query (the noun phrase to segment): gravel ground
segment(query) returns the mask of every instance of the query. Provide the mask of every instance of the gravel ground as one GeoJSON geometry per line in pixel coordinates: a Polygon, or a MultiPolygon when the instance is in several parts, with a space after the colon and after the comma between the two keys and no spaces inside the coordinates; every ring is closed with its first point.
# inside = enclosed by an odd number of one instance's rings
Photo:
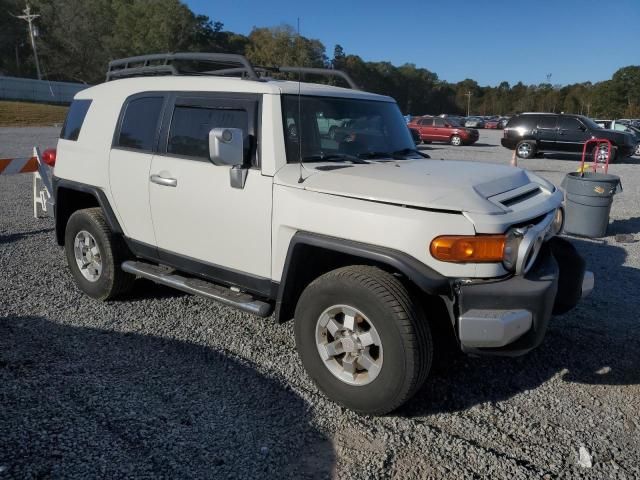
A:
{"type": "MultiPolygon", "coordinates": [[[[609,237],[595,241],[573,239],[596,275],[596,291],[575,310],[553,320],[543,345],[529,355],[515,359],[454,357],[447,369],[437,370],[413,400],[389,417],[377,418],[358,416],[324,399],[306,376],[296,356],[291,324],[278,325],[271,319],[258,319],[206,300],[142,282],[126,300],[102,304],[83,296],[73,285],[60,248],[55,245],[52,219],[31,218],[30,176],[0,177],[0,478],[90,478],[94,477],[341,478],[640,478],[640,351],[637,286],[640,282],[640,167],[631,162],[612,166],[611,171],[622,176],[625,191],[615,199],[609,237]],[[592,455],[592,468],[577,464],[580,446],[592,455]],[[625,244],[616,234],[632,234],[625,244]]],[[[424,147],[433,157],[508,163],[511,153],[499,146],[500,132],[482,131],[479,145],[455,148],[439,144],[424,147]]],[[[55,144],[56,128],[0,129],[0,157],[27,156],[34,141],[44,147],[55,144]]],[[[533,159],[519,164],[556,183],[577,166],[574,160],[533,159]]]]}

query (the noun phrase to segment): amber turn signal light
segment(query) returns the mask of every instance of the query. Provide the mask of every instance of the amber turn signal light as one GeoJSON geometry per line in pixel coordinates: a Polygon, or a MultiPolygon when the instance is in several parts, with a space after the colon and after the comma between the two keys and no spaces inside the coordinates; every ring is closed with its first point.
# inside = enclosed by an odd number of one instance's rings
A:
{"type": "Polygon", "coordinates": [[[462,262],[478,263],[501,262],[503,258],[506,239],[505,235],[483,235],[479,236],[441,236],[434,239],[430,245],[430,253],[436,259],[442,261],[464,263],[462,262]]]}

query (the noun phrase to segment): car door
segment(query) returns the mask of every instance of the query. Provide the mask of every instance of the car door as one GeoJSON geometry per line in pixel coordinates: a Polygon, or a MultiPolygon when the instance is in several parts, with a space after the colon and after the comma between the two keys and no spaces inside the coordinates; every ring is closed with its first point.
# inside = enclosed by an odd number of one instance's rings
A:
{"type": "Polygon", "coordinates": [[[270,252],[272,196],[272,177],[262,176],[258,163],[258,124],[260,96],[251,94],[176,94],[170,100],[164,116],[159,152],[153,159],[150,174],[150,200],[153,222],[160,258],[169,265],[258,293],[265,293],[270,287],[270,252]],[[211,128],[240,128],[244,131],[245,154],[247,177],[243,188],[232,188],[230,181],[230,167],[214,165],[208,158],[208,135],[211,128]]]}
{"type": "Polygon", "coordinates": [[[427,141],[431,141],[435,140],[434,134],[433,123],[433,118],[427,118],[420,120],[421,124],[421,128],[420,128],[422,139],[427,141]]]}
{"type": "Polygon", "coordinates": [[[448,142],[449,140],[449,130],[446,126],[445,120],[441,118],[433,118],[433,134],[434,140],[448,142]]]}
{"type": "Polygon", "coordinates": [[[537,115],[536,132],[535,136],[538,142],[539,150],[552,151],[557,149],[556,141],[557,139],[557,125],[558,115],[537,115]]]}
{"type": "Polygon", "coordinates": [[[116,128],[109,156],[109,187],[125,236],[154,249],[156,244],[149,201],[149,174],[158,139],[160,123],[167,96],[161,93],[155,92],[133,95],[124,102],[116,128]]]}
{"type": "Polygon", "coordinates": [[[587,128],[577,119],[573,117],[564,116],[560,116],[558,122],[556,146],[556,150],[569,153],[581,153],[583,148],[584,144],[591,136],[587,128]]]}

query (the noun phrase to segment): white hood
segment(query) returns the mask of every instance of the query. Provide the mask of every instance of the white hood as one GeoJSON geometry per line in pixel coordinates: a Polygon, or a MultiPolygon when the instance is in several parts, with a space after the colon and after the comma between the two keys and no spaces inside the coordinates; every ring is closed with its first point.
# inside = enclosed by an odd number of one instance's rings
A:
{"type": "MultiPolygon", "coordinates": [[[[380,162],[365,164],[333,163],[306,163],[302,171],[303,182],[299,184],[300,170],[299,164],[289,164],[278,171],[275,177],[275,183],[316,192],[396,204],[433,209],[486,214],[505,213],[509,209],[487,198],[539,181],[538,177],[532,178],[522,169],[505,166],[481,163],[427,159],[380,162]]],[[[549,184],[541,184],[545,189],[554,188],[549,184]]]]}

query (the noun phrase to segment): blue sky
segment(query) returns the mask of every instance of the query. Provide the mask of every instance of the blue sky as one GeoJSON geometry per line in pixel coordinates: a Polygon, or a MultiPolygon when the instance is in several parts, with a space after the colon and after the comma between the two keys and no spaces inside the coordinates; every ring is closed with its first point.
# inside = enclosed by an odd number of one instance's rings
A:
{"type": "Polygon", "coordinates": [[[192,10],[224,23],[227,30],[248,34],[254,26],[263,27],[287,23],[295,26],[299,16],[302,36],[321,39],[331,57],[335,43],[340,43],[348,54],[356,54],[368,61],[388,60],[395,64],[412,63],[437,73],[440,78],[452,82],[473,78],[482,85],[496,85],[503,79],[513,84],[520,80],[528,84],[545,83],[548,72],[552,74],[551,83],[560,84],[608,79],[620,67],[640,64],[640,0],[513,0],[365,1],[333,0],[313,1],[270,0],[254,1],[186,0],[192,10]]]}

